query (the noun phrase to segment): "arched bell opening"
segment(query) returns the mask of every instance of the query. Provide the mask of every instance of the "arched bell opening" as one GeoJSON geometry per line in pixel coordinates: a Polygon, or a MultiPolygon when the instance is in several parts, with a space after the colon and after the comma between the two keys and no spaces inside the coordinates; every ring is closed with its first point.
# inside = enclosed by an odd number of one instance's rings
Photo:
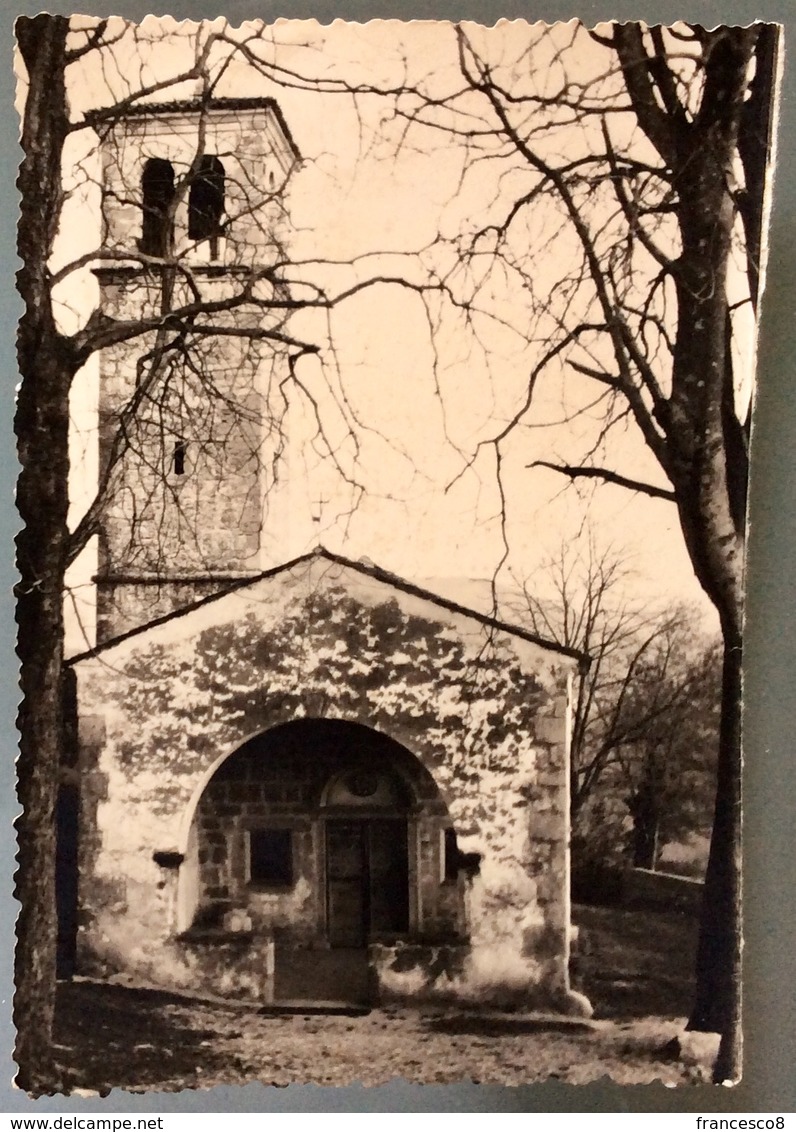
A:
{"type": "Polygon", "coordinates": [[[223,231],[223,219],[225,200],[225,167],[217,156],[206,154],[200,157],[192,170],[188,204],[188,237],[197,243],[207,240],[210,244],[210,255],[213,260],[218,257],[219,241],[223,231]]]}
{"type": "Polygon", "coordinates": [[[141,234],[139,242],[139,249],[143,254],[155,257],[167,257],[173,239],[174,217],[173,213],[176,190],[174,172],[171,162],[161,158],[149,158],[144,165],[141,180],[142,203],[141,234]]]}

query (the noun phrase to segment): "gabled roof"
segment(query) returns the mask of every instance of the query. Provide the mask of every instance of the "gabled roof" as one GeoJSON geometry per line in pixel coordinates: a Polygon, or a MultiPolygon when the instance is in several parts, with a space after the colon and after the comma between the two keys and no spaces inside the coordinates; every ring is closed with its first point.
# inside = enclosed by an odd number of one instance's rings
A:
{"type": "Polygon", "coordinates": [[[590,659],[585,652],[552,641],[519,626],[511,624],[458,603],[410,582],[369,562],[353,560],[319,546],[312,551],[255,575],[227,584],[223,589],[108,640],[68,659],[65,663],[69,666],[98,655],[122,642],[143,634],[154,627],[186,616],[193,611],[218,601],[231,593],[236,592],[315,560],[322,559],[370,578],[401,592],[423,600],[449,612],[472,619],[488,628],[511,635],[546,649],[576,660],[582,666],[587,667],[590,659]]]}

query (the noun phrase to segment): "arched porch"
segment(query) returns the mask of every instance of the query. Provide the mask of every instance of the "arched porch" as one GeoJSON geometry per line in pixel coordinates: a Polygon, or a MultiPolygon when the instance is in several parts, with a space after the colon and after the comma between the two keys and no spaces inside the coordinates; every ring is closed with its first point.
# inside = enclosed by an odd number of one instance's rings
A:
{"type": "Polygon", "coordinates": [[[248,740],[217,767],[196,802],[179,877],[177,925],[181,943],[211,989],[249,993],[275,1001],[369,1001],[377,992],[374,961],[394,949],[420,946],[455,953],[468,943],[465,909],[466,871],[459,867],[455,835],[447,806],[430,773],[407,748],[375,729],[343,720],[305,718],[276,726],[248,740]]]}

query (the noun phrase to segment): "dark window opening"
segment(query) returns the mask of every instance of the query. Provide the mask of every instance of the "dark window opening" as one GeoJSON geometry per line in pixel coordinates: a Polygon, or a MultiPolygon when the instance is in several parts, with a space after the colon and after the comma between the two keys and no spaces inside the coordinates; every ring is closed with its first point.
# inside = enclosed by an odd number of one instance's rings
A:
{"type": "Polygon", "coordinates": [[[138,247],[143,254],[161,257],[167,256],[172,241],[173,229],[172,209],[175,192],[173,167],[170,162],[159,158],[152,158],[146,162],[142,177],[142,235],[138,247]]]}
{"type": "Polygon", "coordinates": [[[186,473],[186,462],[187,446],[185,441],[181,439],[175,443],[173,454],[173,470],[176,475],[181,476],[186,473]]]}
{"type": "Polygon", "coordinates": [[[199,159],[198,166],[194,171],[189,194],[189,211],[188,232],[189,238],[197,241],[211,240],[211,255],[215,258],[218,253],[218,239],[222,230],[221,219],[224,209],[225,178],[223,164],[216,156],[206,155],[199,159]]]}
{"type": "Polygon", "coordinates": [[[252,830],[249,834],[249,879],[252,884],[284,887],[293,885],[292,829],[273,828],[261,830],[252,830]]]}
{"type": "Polygon", "coordinates": [[[481,854],[476,852],[464,853],[460,850],[455,831],[451,826],[444,830],[443,858],[443,882],[455,882],[460,871],[471,877],[480,872],[481,854]]]}
{"type": "Polygon", "coordinates": [[[456,881],[458,873],[460,852],[458,846],[456,834],[454,828],[447,828],[444,830],[443,865],[443,880],[447,882],[452,882],[456,881]]]}

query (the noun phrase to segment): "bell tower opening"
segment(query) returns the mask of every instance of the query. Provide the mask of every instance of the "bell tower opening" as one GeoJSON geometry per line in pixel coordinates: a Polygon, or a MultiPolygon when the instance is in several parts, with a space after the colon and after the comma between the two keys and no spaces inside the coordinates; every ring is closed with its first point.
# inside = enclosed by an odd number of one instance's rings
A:
{"type": "Polygon", "coordinates": [[[224,197],[225,175],[224,167],[218,156],[204,155],[199,159],[198,166],[194,173],[189,193],[188,214],[188,235],[191,240],[199,241],[210,240],[210,259],[218,258],[219,240],[222,230],[222,217],[224,210],[224,197]]]}
{"type": "Polygon", "coordinates": [[[170,161],[159,158],[153,158],[146,161],[141,179],[142,199],[142,234],[139,243],[140,251],[145,255],[163,258],[167,258],[173,239],[173,211],[175,195],[174,168],[170,161]]]}

